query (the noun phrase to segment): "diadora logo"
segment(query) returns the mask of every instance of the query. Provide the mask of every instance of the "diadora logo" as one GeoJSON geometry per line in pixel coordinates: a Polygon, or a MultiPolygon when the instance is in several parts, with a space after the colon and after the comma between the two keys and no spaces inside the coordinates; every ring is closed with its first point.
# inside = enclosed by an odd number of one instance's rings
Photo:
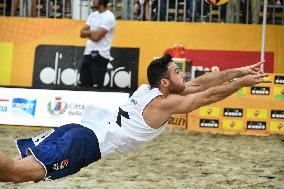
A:
{"type": "Polygon", "coordinates": [[[284,84],[284,76],[277,76],[276,74],[274,81],[275,84],[284,84]]]}
{"type": "MultiPolygon", "coordinates": [[[[77,86],[79,81],[80,74],[77,68],[74,69],[70,67],[66,68],[63,68],[59,66],[62,64],[59,64],[61,59],[63,59],[63,53],[56,52],[55,55],[54,67],[47,67],[43,68],[40,72],[40,80],[43,84],[48,85],[54,85],[73,86],[77,86]]],[[[109,62],[107,66],[108,70],[108,71],[105,76],[105,79],[104,86],[108,86],[113,87],[115,86],[121,88],[131,88],[131,71],[126,70],[126,69],[127,68],[123,67],[114,68],[112,64],[109,62]]],[[[66,66],[66,63],[63,63],[64,66],[66,66]]]]}
{"type": "Polygon", "coordinates": [[[14,115],[27,116],[35,116],[36,104],[36,99],[34,100],[29,100],[22,98],[14,98],[12,101],[12,111],[14,115]]]}
{"type": "Polygon", "coordinates": [[[47,106],[48,110],[48,112],[52,115],[61,115],[65,113],[68,107],[67,103],[61,99],[63,98],[61,97],[55,97],[55,99],[49,102],[47,106]]]}
{"type": "Polygon", "coordinates": [[[284,119],[284,110],[271,110],[271,118],[274,119],[284,119]]]}
{"type": "Polygon", "coordinates": [[[200,119],[199,127],[200,126],[202,128],[218,128],[219,126],[219,120],[207,119],[200,119]]]}
{"type": "MultiPolygon", "coordinates": [[[[32,86],[36,88],[52,89],[56,88],[73,89],[79,88],[80,68],[83,57],[84,47],[73,46],[45,45],[39,45],[36,49],[35,56],[35,60],[32,86]]],[[[133,89],[133,90],[137,88],[138,78],[139,48],[115,48],[115,47],[111,49],[111,54],[114,59],[108,63],[107,67],[107,71],[105,75],[104,85],[107,90],[114,89],[119,89],[120,91],[129,92],[129,89],[133,89]]]]}
{"type": "Polygon", "coordinates": [[[243,109],[235,108],[224,108],[224,112],[223,116],[226,117],[242,117],[243,115],[243,109]]]}
{"type": "Polygon", "coordinates": [[[69,159],[66,159],[64,160],[54,164],[53,165],[52,169],[55,170],[61,170],[67,167],[69,163],[69,159]]]}
{"type": "Polygon", "coordinates": [[[3,112],[1,113],[6,113],[8,110],[8,106],[9,100],[7,99],[0,99],[0,113],[3,112]]]}
{"type": "Polygon", "coordinates": [[[60,85],[61,83],[65,85],[69,86],[71,85],[76,86],[79,79],[78,70],[78,69],[67,68],[65,69],[59,67],[60,64],[59,63],[62,58],[63,58],[63,54],[58,52],[55,53],[54,67],[46,67],[40,71],[40,81],[45,84],[47,85],[51,84],[56,85],[60,85]]]}
{"type": "Polygon", "coordinates": [[[262,121],[247,121],[247,129],[250,130],[265,130],[266,128],[266,122],[262,121]]]}
{"type": "Polygon", "coordinates": [[[270,87],[261,87],[255,86],[257,87],[251,87],[251,94],[254,95],[269,95],[270,93],[270,87]]]}
{"type": "Polygon", "coordinates": [[[137,101],[134,99],[129,100],[135,105],[137,105],[137,101]]]}

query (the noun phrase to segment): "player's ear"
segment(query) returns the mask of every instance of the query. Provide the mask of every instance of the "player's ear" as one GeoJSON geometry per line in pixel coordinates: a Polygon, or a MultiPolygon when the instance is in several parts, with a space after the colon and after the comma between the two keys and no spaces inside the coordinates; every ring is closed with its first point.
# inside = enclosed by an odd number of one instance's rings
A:
{"type": "Polygon", "coordinates": [[[165,86],[163,87],[168,87],[169,83],[169,80],[164,78],[162,79],[161,80],[161,85],[165,86]]]}

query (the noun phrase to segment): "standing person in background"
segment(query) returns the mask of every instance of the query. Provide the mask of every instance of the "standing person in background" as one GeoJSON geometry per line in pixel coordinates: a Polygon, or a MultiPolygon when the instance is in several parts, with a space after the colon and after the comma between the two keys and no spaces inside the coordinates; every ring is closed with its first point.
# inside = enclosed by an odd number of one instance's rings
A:
{"type": "Polygon", "coordinates": [[[240,9],[240,0],[231,0],[227,3],[226,16],[226,23],[239,23],[240,9]]]}
{"type": "Polygon", "coordinates": [[[189,21],[194,21],[196,21],[200,16],[201,4],[201,0],[188,0],[186,1],[187,5],[186,3],[187,7],[187,17],[189,21]],[[194,20],[193,20],[193,16],[194,16],[194,20]]]}
{"type": "Polygon", "coordinates": [[[110,50],[112,43],[113,35],[116,24],[114,15],[111,11],[107,9],[108,0],[93,0],[93,7],[97,11],[92,12],[87,19],[86,23],[81,30],[80,35],[81,38],[88,38],[85,49],[83,59],[81,64],[80,73],[80,86],[85,87],[94,87],[97,89],[103,88],[104,82],[104,78],[107,71],[107,64],[112,58],[110,55],[110,50]]]}
{"type": "MultiPolygon", "coordinates": [[[[20,4],[20,0],[12,0],[12,7],[11,16],[16,16],[17,10],[18,9],[20,4]]],[[[31,15],[28,16],[36,17],[36,0],[31,0],[31,15]]]]}
{"type": "Polygon", "coordinates": [[[250,1],[251,3],[251,16],[252,14],[251,18],[252,24],[258,24],[259,22],[259,13],[260,15],[261,5],[262,1],[260,0],[252,0],[250,1]]]}

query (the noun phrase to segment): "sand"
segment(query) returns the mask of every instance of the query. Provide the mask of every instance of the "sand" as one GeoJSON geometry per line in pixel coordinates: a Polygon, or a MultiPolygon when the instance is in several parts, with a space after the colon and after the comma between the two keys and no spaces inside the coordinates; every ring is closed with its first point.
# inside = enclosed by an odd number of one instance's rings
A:
{"type": "MultiPolygon", "coordinates": [[[[228,189],[226,188],[235,189],[243,188],[256,189],[268,188],[275,189],[284,189],[284,135],[263,136],[261,137],[254,136],[226,135],[190,132],[176,129],[167,129],[162,135],[138,150],[125,156],[111,157],[92,164],[88,167],[84,168],[77,174],[54,181],[48,181],[36,183],[30,182],[18,184],[8,183],[0,183],[0,188],[14,189],[39,188],[58,188],[62,189],[77,188],[133,189],[172,189],[228,189]]],[[[43,130],[39,129],[0,128],[0,150],[14,157],[18,154],[15,144],[13,139],[31,136],[43,130]]]]}

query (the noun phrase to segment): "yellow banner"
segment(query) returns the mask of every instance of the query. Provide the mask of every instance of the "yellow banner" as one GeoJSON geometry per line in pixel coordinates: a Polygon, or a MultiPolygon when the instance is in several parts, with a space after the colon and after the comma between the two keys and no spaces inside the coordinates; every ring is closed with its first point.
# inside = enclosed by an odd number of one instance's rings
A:
{"type": "Polygon", "coordinates": [[[13,43],[8,43],[0,42],[0,85],[9,85],[10,83],[10,79],[12,66],[13,60],[13,43]]]}
{"type": "Polygon", "coordinates": [[[241,120],[232,120],[234,119],[229,120],[225,119],[227,120],[223,120],[223,129],[236,130],[242,130],[243,128],[243,121],[241,120]]]}
{"type": "Polygon", "coordinates": [[[200,116],[209,117],[216,117],[220,116],[220,108],[216,107],[212,107],[204,106],[206,107],[201,107],[199,110],[199,112],[200,116]]]}
{"type": "Polygon", "coordinates": [[[266,119],[267,117],[267,110],[265,109],[247,109],[247,118],[258,119],[266,119]]]}
{"type": "Polygon", "coordinates": [[[284,121],[271,121],[270,124],[270,131],[284,132],[284,121]]]}
{"type": "Polygon", "coordinates": [[[284,100],[284,87],[274,87],[274,91],[273,94],[276,99],[279,99],[284,100]]]}

